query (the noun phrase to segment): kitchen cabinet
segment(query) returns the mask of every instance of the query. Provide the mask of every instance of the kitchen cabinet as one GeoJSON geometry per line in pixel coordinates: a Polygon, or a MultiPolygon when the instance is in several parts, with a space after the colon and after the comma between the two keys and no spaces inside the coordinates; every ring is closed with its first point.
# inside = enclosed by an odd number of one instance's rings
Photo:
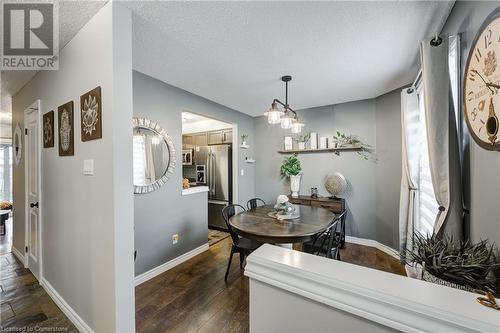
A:
{"type": "Polygon", "coordinates": [[[182,143],[183,147],[186,146],[193,146],[194,144],[194,136],[192,135],[183,135],[182,138],[182,143]]]}
{"type": "Polygon", "coordinates": [[[194,146],[207,146],[208,144],[207,137],[207,133],[205,132],[203,133],[198,133],[193,135],[193,138],[194,146]]]}
{"type": "Polygon", "coordinates": [[[217,130],[219,131],[214,131],[208,132],[208,145],[222,144],[223,142],[223,134],[222,130],[217,130]]]}
{"type": "Polygon", "coordinates": [[[222,142],[225,143],[232,143],[232,130],[223,130],[222,137],[222,142]]]}

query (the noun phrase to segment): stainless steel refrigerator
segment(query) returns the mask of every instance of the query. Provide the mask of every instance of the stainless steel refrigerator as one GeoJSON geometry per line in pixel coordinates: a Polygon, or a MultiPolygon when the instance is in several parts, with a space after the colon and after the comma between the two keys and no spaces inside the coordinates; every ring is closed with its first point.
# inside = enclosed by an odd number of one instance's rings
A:
{"type": "Polygon", "coordinates": [[[194,154],[194,159],[195,165],[206,165],[205,172],[206,183],[209,188],[208,197],[208,225],[212,228],[228,230],[222,216],[222,209],[227,205],[232,203],[232,145],[213,145],[211,146],[196,147],[194,154]]]}

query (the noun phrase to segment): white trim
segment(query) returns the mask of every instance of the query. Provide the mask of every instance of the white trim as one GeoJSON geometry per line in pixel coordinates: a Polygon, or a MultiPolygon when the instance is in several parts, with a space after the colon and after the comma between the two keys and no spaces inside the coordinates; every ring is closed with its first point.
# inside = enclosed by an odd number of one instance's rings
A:
{"type": "Polygon", "coordinates": [[[41,279],[41,285],[52,299],[62,311],[70,320],[76,327],[80,332],[94,332],[88,325],[77,313],[63,298],[47,280],[43,276],[41,279]]]}
{"type": "Polygon", "coordinates": [[[135,277],[135,287],[163,273],[188,260],[205,251],[209,249],[208,243],[203,244],[203,245],[196,248],[177,257],[154,268],[139,275],[135,277]]]}
{"type": "MultiPolygon", "coordinates": [[[[313,255],[276,246],[264,244],[247,258],[247,263],[244,274],[250,278],[283,290],[346,312],[403,332],[499,332],[500,324],[497,311],[478,305],[475,294],[419,280],[313,255]]],[[[260,302],[273,302],[273,300],[261,299],[260,302]]]]}
{"type": "Polygon", "coordinates": [[[191,187],[186,189],[182,189],[182,194],[183,196],[193,194],[199,193],[208,192],[209,190],[208,186],[194,186],[196,187],[191,187]]]}
{"type": "Polygon", "coordinates": [[[13,246],[11,246],[12,252],[23,265],[25,265],[26,259],[22,252],[18,250],[18,249],[13,246]]]}
{"type": "Polygon", "coordinates": [[[376,248],[389,255],[399,260],[400,259],[399,252],[392,248],[377,241],[371,239],[367,239],[350,236],[346,236],[346,237],[345,241],[349,243],[357,244],[376,248]]]}

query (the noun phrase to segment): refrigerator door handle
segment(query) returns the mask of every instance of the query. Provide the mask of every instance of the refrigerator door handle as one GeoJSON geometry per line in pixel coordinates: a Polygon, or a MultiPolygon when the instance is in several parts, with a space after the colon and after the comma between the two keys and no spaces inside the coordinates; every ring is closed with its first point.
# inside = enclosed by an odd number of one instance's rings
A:
{"type": "Polygon", "coordinates": [[[213,193],[212,193],[215,197],[216,193],[216,162],[216,157],[214,154],[213,159],[213,189],[213,193]]]}

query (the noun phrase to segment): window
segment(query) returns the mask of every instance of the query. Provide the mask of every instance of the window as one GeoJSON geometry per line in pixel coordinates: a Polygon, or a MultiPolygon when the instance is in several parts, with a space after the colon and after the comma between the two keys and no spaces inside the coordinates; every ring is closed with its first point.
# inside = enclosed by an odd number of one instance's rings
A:
{"type": "Polygon", "coordinates": [[[1,145],[0,148],[0,201],[12,201],[12,145],[1,145]]]}

